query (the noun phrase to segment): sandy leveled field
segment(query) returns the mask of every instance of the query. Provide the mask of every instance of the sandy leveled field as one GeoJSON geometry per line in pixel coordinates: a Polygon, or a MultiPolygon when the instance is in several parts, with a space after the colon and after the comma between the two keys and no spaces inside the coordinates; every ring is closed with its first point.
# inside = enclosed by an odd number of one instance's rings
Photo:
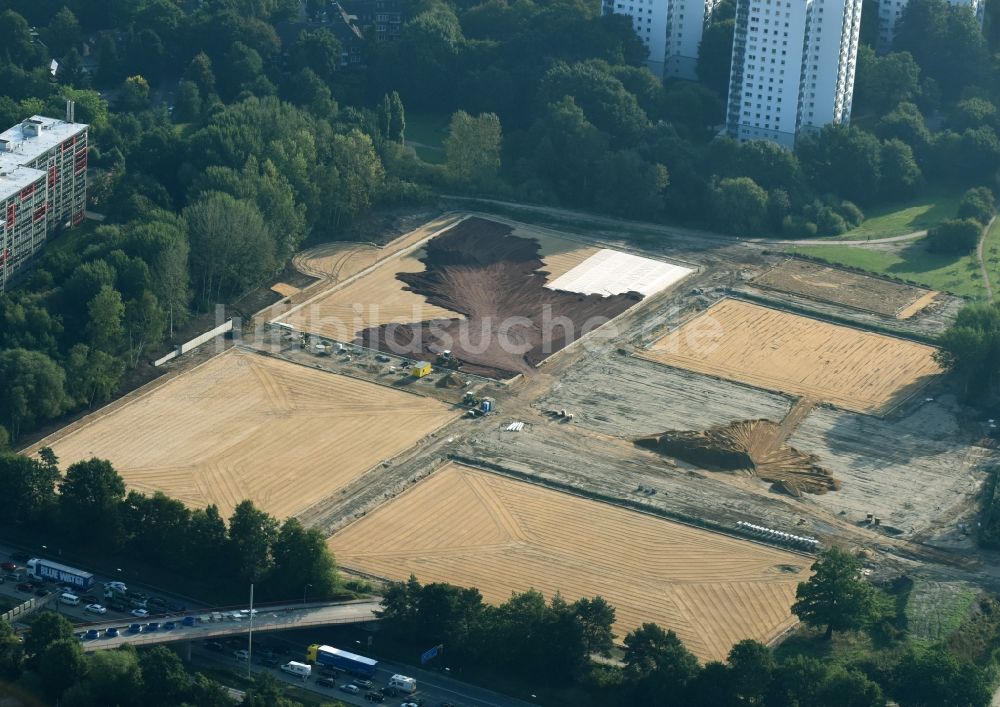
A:
{"type": "Polygon", "coordinates": [[[89,421],[65,434],[59,433],[39,444],[51,445],[64,466],[94,456],[110,459],[130,488],[149,493],[159,489],[195,508],[216,503],[225,518],[242,499],[252,499],[257,506],[281,518],[294,515],[338,490],[384,459],[401,452],[454,416],[443,403],[234,348],[227,352],[110,412],[97,411],[89,421]]]}
{"type": "Polygon", "coordinates": [[[413,573],[423,582],[445,581],[459,585],[478,587],[487,601],[502,602],[513,592],[536,588],[550,598],[558,590],[568,600],[601,594],[617,608],[616,634],[620,637],[646,620],[674,630],[694,653],[704,660],[724,658],[732,644],[746,637],[768,641],[796,621],[789,611],[797,583],[807,578],[809,561],[802,557],[450,463],[409,491],[333,536],[329,543],[342,566],[401,580],[413,573]]]}
{"type": "MultiPolygon", "coordinates": [[[[419,259],[425,255],[423,248],[395,257],[391,253],[383,258],[379,250],[362,246],[343,247],[330,245],[297,256],[296,265],[310,274],[340,282],[381,260],[380,265],[361,277],[311,300],[277,320],[290,324],[298,329],[342,341],[354,340],[365,329],[387,323],[409,324],[434,319],[464,319],[463,315],[451,310],[428,304],[424,296],[405,290],[405,285],[396,277],[396,273],[419,273],[426,269],[419,259]]],[[[600,249],[538,232],[519,224],[513,231],[515,235],[538,240],[548,282],[556,279],[596,253],[600,249]]],[[[425,227],[394,241],[390,246],[394,252],[404,251],[434,233],[433,229],[425,227]]],[[[440,226],[444,222],[432,222],[440,226]]]]}
{"type": "Polygon", "coordinates": [[[883,335],[865,332],[732,299],[723,299],[700,315],[658,340],[640,356],[664,364],[830,403],[845,409],[879,415],[916,390],[942,370],[933,359],[935,348],[883,335]]]}
{"type": "Polygon", "coordinates": [[[753,284],[759,287],[790,293],[900,319],[911,317],[932,303],[940,293],[934,291],[864,275],[803,260],[792,258],[784,261],[753,280],[753,284]]]}

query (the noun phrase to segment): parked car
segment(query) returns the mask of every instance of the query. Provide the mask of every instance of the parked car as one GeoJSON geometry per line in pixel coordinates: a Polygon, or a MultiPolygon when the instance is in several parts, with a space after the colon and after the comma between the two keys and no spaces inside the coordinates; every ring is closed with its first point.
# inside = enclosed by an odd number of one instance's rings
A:
{"type": "Polygon", "coordinates": [[[192,627],[197,624],[197,618],[193,616],[187,616],[182,619],[182,624],[185,626],[192,627]]]}
{"type": "Polygon", "coordinates": [[[103,585],[105,590],[111,590],[116,591],[123,594],[127,592],[127,586],[123,582],[117,581],[109,581],[103,585]]]}
{"type": "Polygon", "coordinates": [[[99,629],[89,629],[86,633],[86,639],[90,640],[99,638],[100,634],[101,633],[99,629]]]}
{"type": "Polygon", "coordinates": [[[89,604],[101,604],[100,600],[95,596],[91,594],[87,594],[80,596],[80,601],[89,604]]]}
{"type": "Polygon", "coordinates": [[[324,687],[331,688],[337,688],[337,683],[335,679],[327,677],[322,677],[317,680],[317,685],[324,687]]]}
{"type": "Polygon", "coordinates": [[[356,685],[363,688],[370,689],[374,686],[370,679],[357,678],[351,681],[356,685]]]}
{"type": "Polygon", "coordinates": [[[148,609],[165,609],[167,606],[167,600],[163,598],[159,597],[149,597],[146,602],[148,609]]]}
{"type": "Polygon", "coordinates": [[[249,655],[248,650],[244,649],[240,649],[233,652],[233,657],[239,662],[247,662],[249,655]]]}
{"type": "Polygon", "coordinates": [[[369,692],[365,694],[365,699],[370,702],[381,703],[385,701],[385,696],[378,692],[369,692]]]}
{"type": "Polygon", "coordinates": [[[102,615],[107,613],[107,609],[103,606],[97,603],[88,604],[85,608],[86,612],[102,615]]]}
{"type": "Polygon", "coordinates": [[[119,634],[119,629],[114,627],[106,629],[106,636],[110,638],[117,637],[119,634]]]}
{"type": "Polygon", "coordinates": [[[128,633],[133,634],[140,633],[142,630],[142,625],[138,623],[131,623],[128,628],[128,633]]]}
{"type": "Polygon", "coordinates": [[[218,641],[210,641],[205,644],[206,649],[216,652],[220,652],[220,653],[224,651],[224,647],[222,643],[218,641]]]}
{"type": "Polygon", "coordinates": [[[340,675],[340,671],[328,666],[324,666],[320,668],[320,674],[326,677],[334,678],[338,678],[340,675]]]}
{"type": "Polygon", "coordinates": [[[360,689],[356,684],[347,684],[341,685],[340,690],[341,690],[347,693],[355,695],[360,693],[360,689]]]}
{"type": "Polygon", "coordinates": [[[398,697],[399,691],[397,688],[390,686],[380,688],[380,692],[384,695],[390,697],[398,697]]]}
{"type": "Polygon", "coordinates": [[[149,614],[148,610],[139,608],[133,609],[130,613],[134,616],[140,618],[148,618],[149,614]]]}
{"type": "Polygon", "coordinates": [[[0,564],[0,569],[5,570],[3,571],[11,572],[15,571],[18,567],[16,563],[11,561],[7,561],[0,564]]]}
{"type": "Polygon", "coordinates": [[[160,622],[149,622],[147,625],[145,630],[148,632],[154,632],[160,629],[160,622]]]}
{"type": "Polygon", "coordinates": [[[23,592],[29,592],[29,593],[33,591],[34,587],[31,583],[20,583],[16,585],[16,590],[23,592]]]}
{"type": "Polygon", "coordinates": [[[259,663],[267,667],[275,667],[279,666],[280,662],[279,658],[274,656],[270,657],[265,656],[265,657],[260,658],[259,663]]]}
{"type": "Polygon", "coordinates": [[[176,627],[176,623],[172,621],[168,621],[163,624],[163,630],[168,631],[174,630],[176,627]]]}

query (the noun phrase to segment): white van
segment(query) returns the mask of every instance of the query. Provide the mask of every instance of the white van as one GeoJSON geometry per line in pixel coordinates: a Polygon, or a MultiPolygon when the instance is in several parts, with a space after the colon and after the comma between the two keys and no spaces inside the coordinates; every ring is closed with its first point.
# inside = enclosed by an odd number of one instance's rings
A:
{"type": "Polygon", "coordinates": [[[60,603],[72,606],[76,606],[80,604],[80,598],[73,594],[67,592],[60,595],[60,603]]]}
{"type": "Polygon", "coordinates": [[[279,667],[282,671],[301,678],[303,680],[307,680],[311,676],[312,666],[304,663],[293,661],[291,661],[279,667]]]}
{"type": "Polygon", "coordinates": [[[417,687],[415,678],[410,677],[399,674],[391,676],[389,683],[389,688],[396,688],[396,689],[406,693],[411,694],[416,691],[417,687]]]}

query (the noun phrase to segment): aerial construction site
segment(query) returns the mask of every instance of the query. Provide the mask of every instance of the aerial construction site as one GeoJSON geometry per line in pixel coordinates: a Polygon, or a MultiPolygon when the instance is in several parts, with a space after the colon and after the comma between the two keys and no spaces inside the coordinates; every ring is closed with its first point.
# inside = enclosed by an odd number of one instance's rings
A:
{"type": "Polygon", "coordinates": [[[205,362],[180,357],[165,366],[170,374],[41,441],[67,463],[97,455],[111,460],[132,489],[165,491],[194,507],[217,503],[224,514],[245,497],[276,516],[295,516],[326,534],[342,568],[373,579],[439,581],[477,587],[490,602],[530,588],[567,597],[602,595],[617,608],[618,638],[646,620],[673,629],[702,660],[720,659],[743,637],[771,642],[796,623],[789,607],[817,552],[832,545],[865,550],[870,572],[992,580],[969,534],[978,493],[996,456],[983,427],[952,397],[930,341],[953,320],[961,301],[949,295],[772,253],[764,243],[526,210],[513,216],[451,211],[382,244],[329,244],[303,251],[293,260],[308,286],[275,285],[282,299],[243,323],[242,338],[205,362]]]}

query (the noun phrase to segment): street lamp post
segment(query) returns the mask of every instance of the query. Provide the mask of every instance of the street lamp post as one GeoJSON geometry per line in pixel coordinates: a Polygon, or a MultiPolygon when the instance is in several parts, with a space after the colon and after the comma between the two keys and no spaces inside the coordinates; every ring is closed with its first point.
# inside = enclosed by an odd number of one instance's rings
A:
{"type": "Polygon", "coordinates": [[[306,600],[307,590],[313,586],[311,583],[307,583],[304,588],[303,593],[302,603],[304,604],[306,600]]]}

